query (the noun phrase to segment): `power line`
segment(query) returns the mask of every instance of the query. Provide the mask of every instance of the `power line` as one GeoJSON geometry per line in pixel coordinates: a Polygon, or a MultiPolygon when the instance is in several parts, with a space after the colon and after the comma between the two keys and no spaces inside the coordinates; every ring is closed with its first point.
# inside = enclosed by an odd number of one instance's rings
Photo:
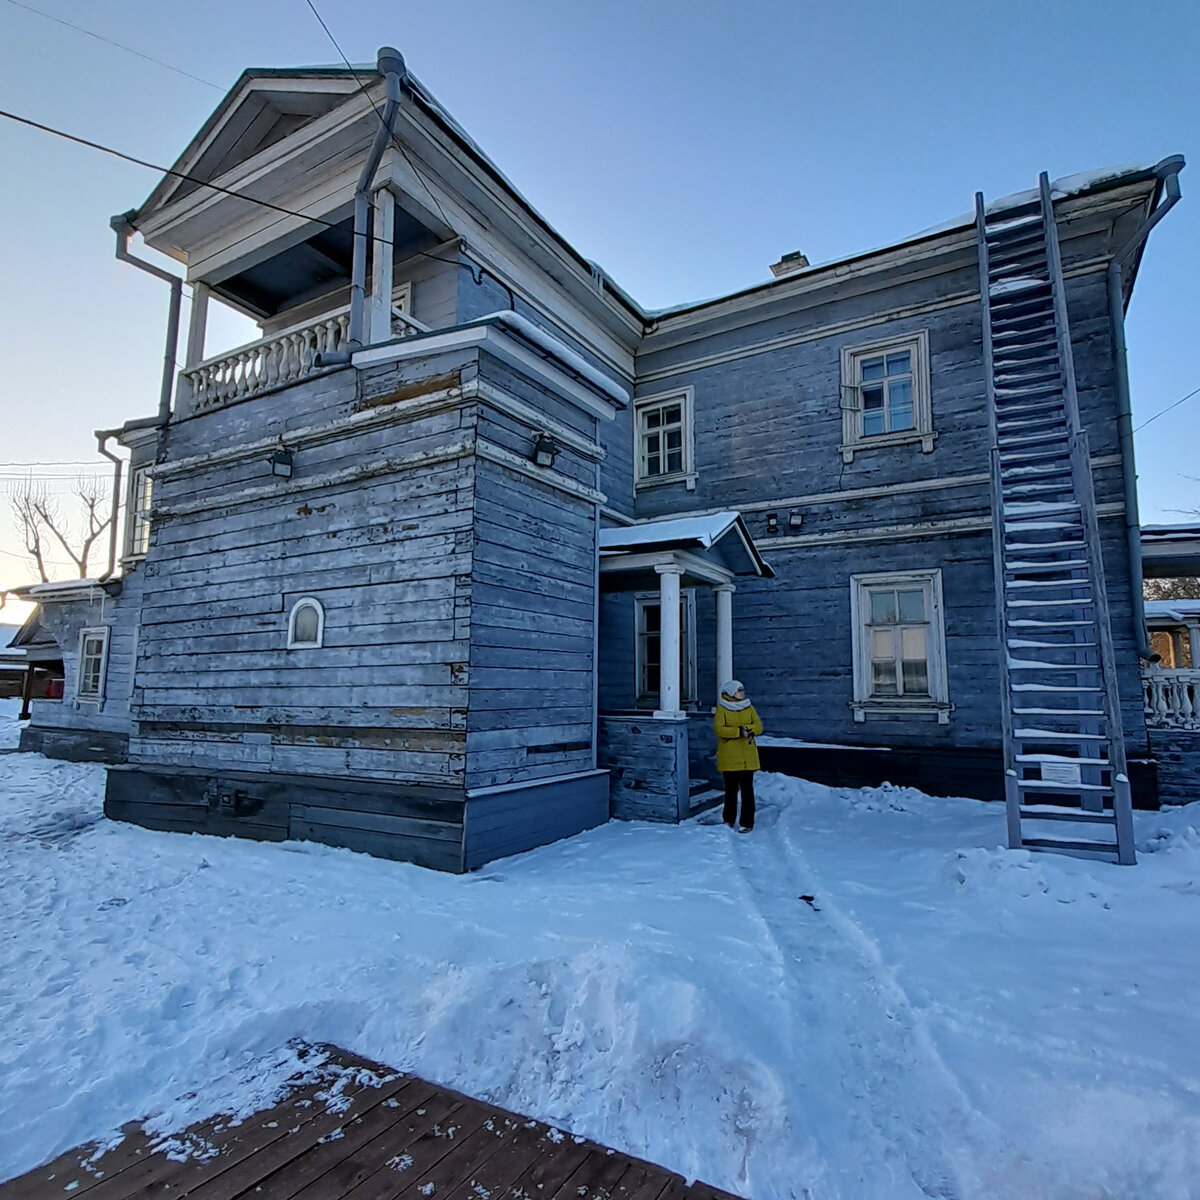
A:
{"type": "Polygon", "coordinates": [[[1200,387],[1197,387],[1182,398],[1162,409],[1134,428],[1133,432],[1135,433],[1144,428],[1155,420],[1176,408],[1200,393],[1200,387]]]}
{"type": "MultiPolygon", "coordinates": [[[[237,191],[173,168],[167,168],[108,146],[0,108],[0,116],[7,119],[165,175],[177,178],[234,198],[331,229],[338,229],[338,224],[317,216],[300,212],[237,191]]],[[[448,265],[467,270],[476,285],[481,286],[485,268],[459,260],[447,259],[420,249],[414,249],[411,253],[448,265]]],[[[377,238],[378,244],[395,247],[395,239],[377,238]]],[[[504,281],[496,281],[512,295],[512,289],[504,281]]],[[[443,219],[450,223],[443,212],[443,219]]],[[[427,191],[429,187],[421,180],[427,191]]],[[[414,166],[414,173],[420,179],[414,166]]]]}
{"type": "Polygon", "coordinates": [[[199,83],[219,91],[226,90],[219,85],[176,66],[147,54],[53,14],[19,0],[6,0],[10,5],[38,15],[46,19],[72,29],[87,36],[199,83]]]}

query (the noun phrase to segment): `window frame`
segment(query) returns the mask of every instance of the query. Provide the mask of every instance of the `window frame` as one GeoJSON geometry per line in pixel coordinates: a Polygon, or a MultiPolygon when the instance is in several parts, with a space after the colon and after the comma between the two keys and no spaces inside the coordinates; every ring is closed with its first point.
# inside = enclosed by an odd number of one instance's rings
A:
{"type": "Polygon", "coordinates": [[[154,480],[152,472],[153,463],[144,463],[130,468],[125,527],[125,559],[130,560],[139,560],[147,556],[152,523],[151,516],[154,480]],[[145,500],[139,500],[139,482],[145,480],[145,500]],[[138,548],[143,540],[144,548],[138,548]]]}
{"type": "Polygon", "coordinates": [[[75,695],[76,702],[101,704],[105,698],[111,630],[107,625],[97,627],[86,627],[80,631],[76,664],[75,695]],[[101,643],[98,658],[97,682],[95,691],[83,691],[84,677],[85,653],[89,638],[99,637],[101,643]]]}
{"type": "MultiPolygon", "coordinates": [[[[681,630],[682,682],[680,707],[699,705],[696,641],[696,588],[682,588],[680,592],[681,617],[686,626],[681,630]]],[[[643,674],[645,666],[645,634],[643,630],[643,614],[646,607],[661,607],[661,594],[657,590],[634,593],[634,621],[635,667],[634,691],[637,707],[661,708],[661,675],[659,691],[653,693],[643,690],[643,674]]]]}
{"type": "Polygon", "coordinates": [[[851,704],[855,721],[864,721],[869,714],[936,714],[939,724],[948,724],[953,708],[949,696],[945,639],[945,615],[941,569],[932,568],[921,570],[855,574],[850,577],[853,697],[851,704]],[[929,694],[910,696],[877,696],[873,694],[873,684],[869,593],[873,589],[891,587],[912,589],[921,586],[928,612],[926,654],[929,694]]]}
{"type": "Polygon", "coordinates": [[[869,449],[919,443],[923,453],[932,453],[937,437],[932,420],[928,330],[920,330],[904,335],[896,335],[861,344],[843,346],[841,353],[841,379],[842,443],[839,448],[844,463],[852,463],[856,453],[869,449]],[[861,365],[864,360],[906,351],[912,355],[913,429],[865,435],[863,428],[861,365]]]}
{"type": "Polygon", "coordinates": [[[642,489],[683,482],[688,491],[694,490],[697,478],[694,449],[694,387],[688,386],[646,396],[635,398],[633,406],[633,459],[635,492],[642,489]],[[682,470],[652,475],[643,475],[642,426],[643,414],[648,410],[677,402],[681,404],[682,450],[682,470]]]}
{"type": "Polygon", "coordinates": [[[324,608],[320,601],[312,596],[302,596],[293,603],[289,614],[287,628],[287,650],[323,648],[323,640],[325,620],[324,608]],[[317,631],[315,641],[297,641],[295,635],[297,617],[303,608],[314,608],[317,615],[317,631]]]}

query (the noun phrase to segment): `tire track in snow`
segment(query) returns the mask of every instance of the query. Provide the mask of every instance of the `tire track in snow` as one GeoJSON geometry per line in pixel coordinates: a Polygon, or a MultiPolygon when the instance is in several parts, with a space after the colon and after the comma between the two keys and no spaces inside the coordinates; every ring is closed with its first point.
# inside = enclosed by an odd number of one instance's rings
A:
{"type": "MultiPolygon", "coordinates": [[[[864,1159],[860,1166],[873,1174],[874,1195],[962,1200],[988,1195],[979,1178],[979,1167],[1013,1155],[998,1133],[970,1104],[871,938],[835,906],[791,833],[779,807],[768,799],[761,805],[756,834],[740,840],[733,854],[747,895],[778,948],[789,975],[788,990],[797,1008],[796,1024],[814,1026],[817,1036],[832,1043],[823,1049],[799,1046],[795,1061],[819,1072],[823,1068],[837,1077],[824,1082],[844,1093],[843,1131],[851,1137],[835,1139],[834,1152],[855,1146],[864,1159]],[[798,899],[802,893],[816,893],[821,912],[815,912],[798,899]]],[[[844,1175],[846,1163],[838,1163],[831,1173],[844,1175]]],[[[810,1192],[815,1198],[823,1193],[819,1185],[810,1192]]]]}

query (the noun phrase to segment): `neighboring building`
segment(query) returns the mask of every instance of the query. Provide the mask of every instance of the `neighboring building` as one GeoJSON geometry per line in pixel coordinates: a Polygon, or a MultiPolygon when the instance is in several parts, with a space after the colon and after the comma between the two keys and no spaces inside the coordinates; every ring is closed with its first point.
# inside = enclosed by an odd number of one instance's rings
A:
{"type": "Polygon", "coordinates": [[[186,266],[194,297],[174,403],[114,434],[132,455],[121,585],[38,597],[68,663],[64,713],[124,724],[128,761],[110,771],[107,812],[155,827],[321,840],[459,871],[620,815],[679,820],[707,801],[714,772],[711,717],[719,677],[744,679],[768,730],[767,763],[835,783],[912,782],[935,793],[1008,797],[1013,844],[1049,844],[1022,832],[1021,821],[1065,800],[1068,818],[1124,829],[1128,770],[1141,803],[1158,801],[1139,654],[1147,654],[1121,327],[1145,233],[1177,197],[1181,160],[1060,181],[895,245],[828,265],[785,255],[766,283],[717,300],[648,313],[554,232],[390,52],[365,95],[350,70],[247,71],[143,207],[114,222],[122,254],[131,231],[186,266]],[[205,357],[205,320],[211,296],[258,320],[263,339],[229,354],[205,357]]]}

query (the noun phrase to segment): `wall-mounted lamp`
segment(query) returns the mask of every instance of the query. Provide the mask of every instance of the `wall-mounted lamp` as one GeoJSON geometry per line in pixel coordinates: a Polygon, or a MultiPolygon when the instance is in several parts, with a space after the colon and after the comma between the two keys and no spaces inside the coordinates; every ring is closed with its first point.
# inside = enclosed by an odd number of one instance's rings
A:
{"type": "Polygon", "coordinates": [[[802,527],[803,523],[803,512],[793,511],[789,513],[788,524],[789,530],[794,532],[802,527]]]}
{"type": "Polygon", "coordinates": [[[776,536],[779,532],[779,518],[778,514],[774,512],[766,513],[766,532],[768,536],[776,536]]]}
{"type": "Polygon", "coordinates": [[[270,463],[272,475],[287,479],[291,479],[293,472],[293,456],[290,451],[280,448],[273,453],[270,459],[270,463]]]}
{"type": "Polygon", "coordinates": [[[552,467],[560,449],[549,435],[543,432],[538,434],[533,447],[532,461],[542,467],[552,467]]]}

